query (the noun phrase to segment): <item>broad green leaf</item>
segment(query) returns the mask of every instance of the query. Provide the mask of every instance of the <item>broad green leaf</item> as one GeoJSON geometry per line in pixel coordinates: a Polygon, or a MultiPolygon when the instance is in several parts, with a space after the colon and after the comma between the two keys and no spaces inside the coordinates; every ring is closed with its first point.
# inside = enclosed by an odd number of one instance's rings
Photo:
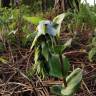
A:
{"type": "Polygon", "coordinates": [[[37,27],[37,33],[32,43],[31,49],[34,47],[38,39],[41,35],[45,35],[46,33],[46,26],[44,25],[44,21],[39,22],[39,25],[37,27]]]}
{"type": "Polygon", "coordinates": [[[36,43],[38,38],[42,35],[45,35],[47,33],[52,36],[55,36],[56,34],[55,29],[53,27],[52,29],[51,22],[47,20],[44,20],[38,23],[40,24],[37,26],[37,34],[34,39],[32,44],[31,49],[33,48],[36,43]]]}
{"type": "Polygon", "coordinates": [[[96,55],[96,48],[95,47],[93,48],[89,51],[88,56],[89,60],[92,62],[93,57],[96,55]]]}
{"type": "Polygon", "coordinates": [[[78,68],[77,68],[74,70],[73,71],[69,76],[67,76],[66,80],[68,85],[72,85],[71,84],[74,86],[78,84],[78,82],[79,84],[82,79],[82,69],[78,68]]]}
{"type": "Polygon", "coordinates": [[[40,21],[44,20],[43,19],[39,17],[31,17],[26,16],[22,17],[25,18],[23,19],[33,24],[38,25],[40,21]]]}
{"type": "Polygon", "coordinates": [[[78,89],[78,85],[79,85],[82,79],[82,70],[79,68],[75,69],[66,79],[67,83],[67,87],[61,90],[61,94],[64,96],[73,96],[74,92],[78,89]]]}
{"type": "Polygon", "coordinates": [[[63,13],[57,16],[53,19],[53,22],[57,24],[61,24],[64,18],[64,16],[65,18],[67,13],[63,13]]]}
{"type": "MultiPolygon", "coordinates": [[[[52,76],[59,78],[62,78],[63,77],[62,74],[61,68],[60,59],[58,54],[52,54],[52,57],[50,57],[49,62],[49,66],[50,70],[49,74],[52,76]]],[[[65,77],[66,77],[69,70],[69,66],[70,66],[68,59],[64,56],[61,57],[63,57],[63,61],[64,65],[63,63],[64,68],[62,69],[64,69],[64,73],[65,77]]]]}
{"type": "Polygon", "coordinates": [[[48,60],[49,54],[49,50],[47,44],[44,43],[46,42],[42,42],[42,54],[45,58],[47,62],[48,60]]]}
{"type": "Polygon", "coordinates": [[[67,13],[62,13],[64,14],[61,14],[57,16],[53,19],[53,24],[58,25],[56,26],[52,25],[55,27],[57,35],[60,36],[60,32],[61,24],[63,20],[67,15],[67,13]]]}

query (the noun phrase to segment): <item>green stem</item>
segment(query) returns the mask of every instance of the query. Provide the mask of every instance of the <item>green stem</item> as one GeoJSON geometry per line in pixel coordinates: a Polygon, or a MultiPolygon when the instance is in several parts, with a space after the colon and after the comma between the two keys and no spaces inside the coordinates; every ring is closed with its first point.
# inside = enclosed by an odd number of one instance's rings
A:
{"type": "Polygon", "coordinates": [[[67,83],[64,75],[64,64],[63,66],[64,62],[63,61],[62,54],[59,54],[60,64],[61,64],[61,68],[63,79],[64,86],[67,87],[67,83]]]}
{"type": "MultiPolygon", "coordinates": [[[[66,89],[67,85],[67,84],[64,72],[64,65],[62,64],[64,64],[63,60],[62,55],[63,54],[59,53],[60,64],[61,66],[61,70],[63,78],[63,82],[66,89]]],[[[55,36],[56,45],[58,45],[58,41],[56,37],[55,36]]]]}

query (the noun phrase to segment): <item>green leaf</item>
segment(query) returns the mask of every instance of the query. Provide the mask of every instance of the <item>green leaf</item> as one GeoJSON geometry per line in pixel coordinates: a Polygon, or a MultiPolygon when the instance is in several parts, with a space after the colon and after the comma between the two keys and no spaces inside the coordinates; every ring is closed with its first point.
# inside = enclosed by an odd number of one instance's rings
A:
{"type": "Polygon", "coordinates": [[[28,21],[28,22],[33,24],[38,25],[40,21],[44,20],[43,19],[39,17],[32,17],[24,16],[24,18],[23,16],[24,20],[28,21]]]}
{"type": "Polygon", "coordinates": [[[63,20],[68,14],[66,13],[62,13],[64,14],[61,14],[55,17],[53,20],[54,25],[52,25],[56,28],[57,32],[57,35],[60,36],[60,32],[61,24],[63,20]],[[55,25],[57,26],[54,26],[55,25]]]}
{"type": "Polygon", "coordinates": [[[46,60],[47,61],[48,61],[49,53],[48,47],[47,44],[46,45],[43,41],[42,43],[42,53],[46,60]]]}
{"type": "MultiPolygon", "coordinates": [[[[59,78],[60,78],[64,77],[62,75],[61,66],[59,58],[59,55],[57,54],[52,54],[52,57],[50,57],[49,62],[49,66],[50,70],[49,74],[52,76],[59,78]]],[[[69,70],[70,65],[68,60],[65,56],[61,56],[63,57],[63,61],[64,65],[63,63],[64,68],[62,69],[64,69],[64,73],[65,77],[66,77],[69,70]]]]}
{"type": "Polygon", "coordinates": [[[75,92],[79,89],[81,80],[82,80],[82,70],[79,68],[75,69],[66,79],[67,83],[67,87],[65,89],[64,85],[56,85],[51,87],[51,92],[59,96],[74,96],[74,92],[75,92]]]}
{"type": "Polygon", "coordinates": [[[61,94],[64,96],[73,96],[74,92],[78,89],[78,85],[79,85],[82,79],[82,70],[79,68],[75,69],[66,79],[67,83],[67,87],[61,90],[61,94]]]}
{"type": "Polygon", "coordinates": [[[45,35],[46,33],[46,28],[44,24],[42,23],[45,21],[41,21],[37,27],[37,33],[32,43],[31,49],[34,47],[38,39],[41,35],[45,35]]]}
{"type": "Polygon", "coordinates": [[[68,85],[72,85],[71,84],[74,86],[78,84],[78,82],[79,84],[82,79],[82,70],[79,68],[77,68],[74,70],[73,71],[69,76],[67,76],[66,80],[68,85]]]}
{"type": "Polygon", "coordinates": [[[92,48],[89,52],[88,55],[88,57],[90,61],[91,63],[93,58],[96,54],[96,48],[92,48]]]}
{"type": "Polygon", "coordinates": [[[57,16],[53,19],[53,22],[57,24],[61,24],[63,20],[67,13],[63,13],[57,16]]]}

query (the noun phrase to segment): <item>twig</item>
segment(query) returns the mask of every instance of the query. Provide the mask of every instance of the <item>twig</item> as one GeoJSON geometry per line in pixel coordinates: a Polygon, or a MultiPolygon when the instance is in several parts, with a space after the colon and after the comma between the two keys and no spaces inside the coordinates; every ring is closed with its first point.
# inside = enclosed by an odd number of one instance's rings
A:
{"type": "Polygon", "coordinates": [[[11,58],[12,63],[15,64],[14,57],[12,51],[9,40],[8,43],[8,45],[11,58]]]}
{"type": "Polygon", "coordinates": [[[38,95],[37,92],[38,94],[37,90],[36,90],[34,85],[32,81],[23,73],[19,70],[20,69],[15,68],[17,71],[18,72],[25,78],[29,81],[32,86],[36,96],[38,96],[38,95]]]}
{"type": "Polygon", "coordinates": [[[12,84],[16,85],[25,86],[23,87],[29,86],[21,83],[15,82],[9,82],[6,84],[7,83],[0,84],[0,87],[7,85],[12,85],[12,84]]]}
{"type": "Polygon", "coordinates": [[[44,86],[44,84],[41,79],[37,76],[41,85],[43,88],[43,90],[45,94],[45,96],[49,96],[49,94],[47,90],[44,86]]]}
{"type": "Polygon", "coordinates": [[[28,71],[28,66],[30,62],[31,57],[34,51],[31,50],[30,52],[31,52],[29,55],[26,68],[26,74],[28,71]]]}
{"type": "Polygon", "coordinates": [[[86,55],[88,53],[85,51],[72,51],[68,52],[65,52],[64,55],[67,56],[75,56],[84,55],[82,54],[86,55]]]}
{"type": "Polygon", "coordinates": [[[87,86],[85,82],[84,81],[83,79],[82,82],[82,83],[86,89],[90,96],[93,96],[92,91],[91,93],[87,86]]]}

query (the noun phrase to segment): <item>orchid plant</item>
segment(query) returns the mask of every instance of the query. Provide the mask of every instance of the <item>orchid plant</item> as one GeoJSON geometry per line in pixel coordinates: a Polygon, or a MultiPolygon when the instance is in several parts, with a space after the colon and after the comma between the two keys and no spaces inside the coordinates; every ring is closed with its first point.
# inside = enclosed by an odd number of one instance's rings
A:
{"type": "Polygon", "coordinates": [[[38,24],[37,26],[36,33],[37,33],[32,43],[31,50],[33,49],[35,50],[34,59],[34,64],[32,68],[32,72],[41,76],[41,77],[45,77],[47,75],[52,76],[56,78],[63,78],[63,84],[61,85],[56,85],[51,87],[51,92],[58,96],[73,96],[74,92],[78,89],[78,85],[79,86],[82,79],[82,70],[79,68],[75,69],[71,74],[68,74],[70,68],[70,64],[68,58],[63,54],[65,49],[70,46],[71,46],[72,38],[65,43],[64,45],[60,45],[58,42],[60,35],[60,33],[61,25],[64,18],[65,20],[68,15],[67,13],[63,13],[54,18],[53,21],[46,20],[42,20],[37,17],[33,19],[32,17],[26,17],[25,15],[24,19],[32,23],[37,24],[38,24]]]}

